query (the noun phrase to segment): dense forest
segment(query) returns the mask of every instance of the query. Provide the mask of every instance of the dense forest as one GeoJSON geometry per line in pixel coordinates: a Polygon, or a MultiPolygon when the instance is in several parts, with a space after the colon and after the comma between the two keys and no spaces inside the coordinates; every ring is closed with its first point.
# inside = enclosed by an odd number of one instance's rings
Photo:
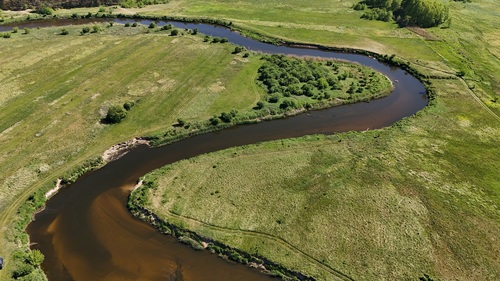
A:
{"type": "Polygon", "coordinates": [[[393,18],[400,26],[415,25],[425,28],[437,26],[443,23],[448,19],[449,15],[448,7],[439,0],[365,0],[354,5],[354,10],[364,10],[370,8],[361,17],[371,20],[376,20],[389,21],[393,18]]]}

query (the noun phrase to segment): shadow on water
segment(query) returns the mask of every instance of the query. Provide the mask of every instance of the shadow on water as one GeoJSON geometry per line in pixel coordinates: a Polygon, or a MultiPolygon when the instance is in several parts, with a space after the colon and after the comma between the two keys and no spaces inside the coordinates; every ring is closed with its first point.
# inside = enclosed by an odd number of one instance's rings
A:
{"type": "MultiPolygon", "coordinates": [[[[275,279],[244,266],[225,261],[205,251],[196,251],[178,242],[174,238],[160,234],[150,226],[132,217],[126,208],[127,197],[139,177],[150,171],[176,161],[198,155],[231,147],[271,140],[321,133],[330,134],[337,132],[382,128],[416,112],[427,105],[425,88],[417,79],[400,69],[390,67],[366,56],[269,45],[246,38],[224,28],[211,25],[159,21],[159,26],[171,23],[181,28],[197,28],[200,32],[214,36],[225,37],[235,44],[243,45],[248,49],[257,51],[350,60],[369,66],[386,75],[395,83],[395,90],[387,97],[365,103],[341,106],[307,113],[283,119],[242,126],[237,126],[221,131],[197,136],[159,148],[137,147],[118,160],[109,163],[102,168],[84,175],[68,188],[63,189],[47,202],[46,209],[38,214],[27,229],[31,240],[46,256],[43,267],[50,280],[181,280],[185,281],[234,280],[268,280],[275,279]]],[[[56,20],[44,25],[44,21],[15,25],[21,28],[28,27],[32,28],[57,24],[82,23],[77,21],[56,20]]],[[[113,19],[120,24],[131,20],[113,19]]],[[[141,24],[147,25],[152,21],[140,20],[141,24]]]]}

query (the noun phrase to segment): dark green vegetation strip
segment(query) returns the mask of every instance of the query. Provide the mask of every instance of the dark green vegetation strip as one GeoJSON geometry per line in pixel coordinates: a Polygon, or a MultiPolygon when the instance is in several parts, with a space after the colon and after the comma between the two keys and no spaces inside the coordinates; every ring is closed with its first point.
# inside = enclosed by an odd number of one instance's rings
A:
{"type": "Polygon", "coordinates": [[[257,108],[272,113],[282,110],[309,108],[319,108],[336,103],[359,102],[387,95],[392,88],[389,79],[369,68],[346,63],[323,60],[289,58],[283,55],[273,55],[264,57],[265,62],[259,69],[259,79],[268,94],[265,98],[257,104],[257,108]]]}

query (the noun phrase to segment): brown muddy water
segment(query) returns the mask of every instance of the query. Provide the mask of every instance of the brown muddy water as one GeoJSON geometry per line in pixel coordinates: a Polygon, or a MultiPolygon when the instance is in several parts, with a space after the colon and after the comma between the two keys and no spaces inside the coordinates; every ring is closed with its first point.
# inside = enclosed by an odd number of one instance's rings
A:
{"type": "MultiPolygon", "coordinates": [[[[47,202],[45,210],[37,214],[27,230],[34,248],[42,250],[46,258],[42,266],[50,280],[182,280],[186,281],[233,280],[276,280],[245,266],[226,261],[205,251],[196,251],[178,242],[173,237],[162,235],[149,225],[132,217],[126,208],[127,197],[140,176],[150,171],[170,163],[205,153],[242,145],[319,133],[328,134],[345,131],[374,129],[388,126],[404,117],[410,116],[427,105],[425,88],[418,80],[399,69],[390,67],[368,57],[350,54],[274,46],[256,42],[220,27],[203,24],[174,23],[177,27],[198,28],[202,33],[228,38],[232,42],[245,46],[249,49],[266,52],[348,59],[372,67],[388,76],[395,84],[395,90],[388,97],[365,103],[335,107],[331,109],[310,112],[289,118],[233,127],[222,131],[197,136],[159,148],[138,147],[100,169],[86,174],[69,187],[63,189],[47,202]]],[[[36,27],[45,26],[40,21],[36,27]]],[[[151,21],[139,21],[145,25],[151,21]]],[[[126,20],[114,20],[121,23],[126,20]]],[[[158,22],[163,25],[170,22],[158,22]]]]}

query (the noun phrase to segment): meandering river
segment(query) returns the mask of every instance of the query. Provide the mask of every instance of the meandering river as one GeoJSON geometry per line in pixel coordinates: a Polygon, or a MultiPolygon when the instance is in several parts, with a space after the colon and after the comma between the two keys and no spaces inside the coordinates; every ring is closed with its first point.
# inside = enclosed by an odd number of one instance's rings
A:
{"type": "MultiPolygon", "coordinates": [[[[341,106],[324,110],[308,112],[297,116],[249,125],[237,126],[221,131],[197,136],[159,148],[140,146],[100,169],[86,174],[69,187],[63,189],[47,202],[45,210],[37,214],[27,229],[32,243],[46,255],[42,266],[50,280],[195,280],[199,281],[218,280],[269,280],[274,279],[245,266],[225,261],[205,251],[196,251],[178,242],[174,238],[160,234],[151,226],[132,217],[126,208],[127,197],[139,177],[154,169],[179,160],[230,147],[284,138],[296,137],[316,133],[331,134],[336,132],[382,128],[416,112],[427,105],[426,89],[418,80],[401,69],[390,67],[371,58],[360,55],[269,45],[246,38],[225,28],[211,25],[160,21],[159,26],[172,23],[177,27],[195,29],[210,35],[228,38],[230,42],[244,46],[248,49],[257,51],[349,60],[372,67],[394,81],[395,89],[389,96],[366,103],[341,106]]],[[[88,22],[68,20],[18,23],[19,28],[32,28],[58,25],[79,24],[88,22]]],[[[112,19],[120,24],[134,20],[112,19]]],[[[141,24],[147,25],[152,21],[140,19],[141,24]]],[[[8,30],[11,26],[0,26],[0,31],[8,30]]]]}

